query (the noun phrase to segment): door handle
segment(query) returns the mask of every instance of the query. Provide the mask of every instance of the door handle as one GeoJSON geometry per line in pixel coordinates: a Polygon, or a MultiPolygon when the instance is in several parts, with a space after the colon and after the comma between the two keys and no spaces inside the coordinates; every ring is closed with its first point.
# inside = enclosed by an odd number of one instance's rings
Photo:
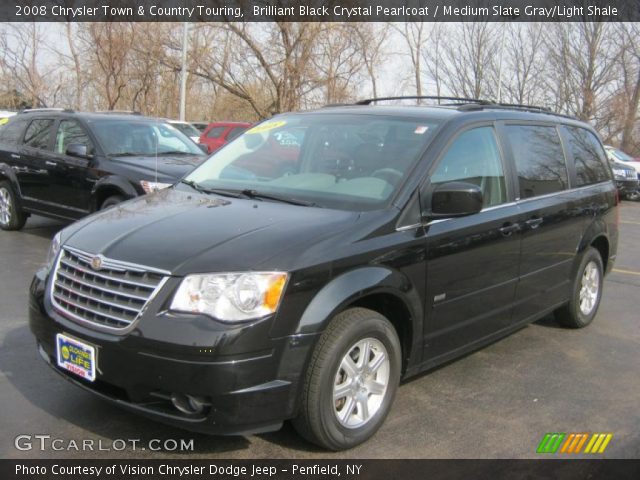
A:
{"type": "Polygon", "coordinates": [[[45,165],[50,166],[57,166],[57,163],[52,161],[45,161],[45,165]]]}
{"type": "Polygon", "coordinates": [[[15,159],[19,159],[21,158],[20,155],[16,154],[13,154],[12,152],[11,157],[11,158],[15,159]]]}
{"type": "Polygon", "coordinates": [[[499,230],[503,236],[507,237],[511,236],[514,232],[517,232],[520,228],[518,224],[514,224],[510,222],[506,222],[499,230]]]}
{"type": "Polygon", "coordinates": [[[539,227],[543,222],[543,218],[539,217],[535,217],[526,221],[525,224],[532,229],[535,229],[539,227]]]}

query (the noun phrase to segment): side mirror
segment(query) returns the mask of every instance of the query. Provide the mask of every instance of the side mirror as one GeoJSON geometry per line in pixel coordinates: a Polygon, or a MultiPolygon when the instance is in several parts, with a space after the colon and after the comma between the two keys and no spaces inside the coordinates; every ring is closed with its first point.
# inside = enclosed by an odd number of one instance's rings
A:
{"type": "Polygon", "coordinates": [[[206,154],[209,154],[207,145],[201,143],[197,143],[198,147],[206,154]]]}
{"type": "Polygon", "coordinates": [[[431,209],[430,218],[447,218],[460,217],[474,214],[480,212],[483,206],[483,195],[481,189],[476,185],[464,182],[449,182],[438,186],[434,189],[431,199],[431,209]]]}
{"type": "Polygon", "coordinates": [[[88,159],[90,157],[87,146],[83,144],[68,144],[65,154],[69,156],[88,159]]]}

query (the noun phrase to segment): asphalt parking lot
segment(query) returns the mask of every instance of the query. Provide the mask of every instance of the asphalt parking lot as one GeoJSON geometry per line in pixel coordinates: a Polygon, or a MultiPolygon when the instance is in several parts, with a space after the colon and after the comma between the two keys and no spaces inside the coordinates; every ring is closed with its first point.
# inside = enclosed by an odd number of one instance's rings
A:
{"type": "Polygon", "coordinates": [[[621,239],[615,271],[606,279],[604,295],[598,316],[590,327],[579,331],[562,329],[549,317],[464,358],[402,384],[385,425],[371,441],[352,450],[336,454],[327,453],[302,440],[288,424],[280,432],[246,437],[209,437],[171,428],[120,410],[76,388],[50,370],[38,355],[27,324],[27,290],[34,271],[42,264],[51,238],[63,224],[38,217],[31,218],[22,232],[0,232],[0,455],[4,458],[298,458],[538,458],[535,449],[546,432],[613,432],[613,437],[603,457],[610,458],[640,458],[640,307],[640,203],[623,202],[620,214],[621,239]],[[107,446],[117,439],[140,439],[143,446],[153,439],[193,440],[194,452],[153,452],[148,449],[115,451],[40,450],[35,441],[33,449],[22,451],[14,447],[15,436],[42,434],[68,442],[88,440],[107,446]]]}

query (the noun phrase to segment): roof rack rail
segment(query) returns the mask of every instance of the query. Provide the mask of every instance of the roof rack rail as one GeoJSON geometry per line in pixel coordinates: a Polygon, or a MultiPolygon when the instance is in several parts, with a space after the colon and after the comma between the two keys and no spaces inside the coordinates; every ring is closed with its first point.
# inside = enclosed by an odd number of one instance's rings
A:
{"type": "Polygon", "coordinates": [[[97,111],[94,113],[107,114],[124,114],[137,115],[141,115],[143,114],[139,111],[121,110],[100,110],[102,111],[97,111]]]}
{"type": "Polygon", "coordinates": [[[381,101],[406,100],[414,99],[419,100],[423,99],[430,100],[438,100],[438,102],[443,100],[457,102],[457,103],[474,104],[478,104],[483,105],[491,103],[491,102],[485,100],[470,98],[442,96],[395,96],[391,97],[380,97],[361,100],[355,103],[355,105],[369,105],[376,102],[381,101]]]}
{"type": "Polygon", "coordinates": [[[71,109],[63,108],[50,108],[46,107],[48,108],[28,108],[22,109],[18,111],[18,114],[28,113],[39,112],[58,112],[75,113],[75,111],[71,109]]]}
{"type": "Polygon", "coordinates": [[[501,103],[487,102],[489,103],[477,104],[467,104],[458,106],[458,110],[464,111],[467,110],[481,110],[487,108],[492,109],[513,110],[534,113],[539,113],[553,115],[573,120],[577,120],[577,117],[556,112],[547,107],[523,104],[501,103]]]}

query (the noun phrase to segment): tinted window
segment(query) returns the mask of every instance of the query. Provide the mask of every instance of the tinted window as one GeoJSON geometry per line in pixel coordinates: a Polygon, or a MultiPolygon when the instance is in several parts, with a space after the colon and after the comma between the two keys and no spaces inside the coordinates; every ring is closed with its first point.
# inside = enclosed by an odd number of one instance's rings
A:
{"type": "Polygon", "coordinates": [[[209,138],[217,138],[221,136],[224,131],[225,131],[226,127],[222,126],[223,127],[215,127],[210,130],[207,134],[208,139],[209,138]]]}
{"type": "Polygon", "coordinates": [[[603,148],[593,133],[582,128],[568,127],[569,147],[573,155],[576,170],[577,182],[577,186],[581,186],[588,185],[608,180],[609,178],[608,168],[606,166],[603,148]]]}
{"type": "Polygon", "coordinates": [[[506,127],[515,160],[519,183],[520,199],[529,198],[565,190],[568,185],[568,176],[563,152],[559,136],[555,127],[539,126],[510,125],[506,127]]]}
{"type": "Polygon", "coordinates": [[[0,143],[8,144],[13,145],[19,143],[21,137],[25,126],[26,121],[18,120],[14,120],[3,127],[0,131],[0,143]]]}
{"type": "Polygon", "coordinates": [[[247,130],[247,127],[237,127],[233,129],[232,129],[228,135],[227,136],[227,141],[230,141],[234,139],[240,135],[245,131],[247,130]]]}
{"type": "Polygon", "coordinates": [[[37,119],[32,121],[25,132],[24,143],[27,146],[40,149],[48,149],[52,132],[52,128],[54,121],[51,119],[37,119]]]}
{"type": "Polygon", "coordinates": [[[500,155],[496,139],[492,127],[481,127],[464,132],[452,144],[431,177],[431,184],[439,184],[454,181],[459,181],[471,183],[480,186],[483,192],[484,206],[496,205],[506,201],[505,179],[500,155]]]}
{"type": "Polygon", "coordinates": [[[58,128],[54,150],[56,153],[63,154],[66,152],[68,145],[73,144],[79,144],[86,145],[90,152],[92,146],[91,142],[84,130],[76,121],[70,120],[62,120],[58,128]]]}

